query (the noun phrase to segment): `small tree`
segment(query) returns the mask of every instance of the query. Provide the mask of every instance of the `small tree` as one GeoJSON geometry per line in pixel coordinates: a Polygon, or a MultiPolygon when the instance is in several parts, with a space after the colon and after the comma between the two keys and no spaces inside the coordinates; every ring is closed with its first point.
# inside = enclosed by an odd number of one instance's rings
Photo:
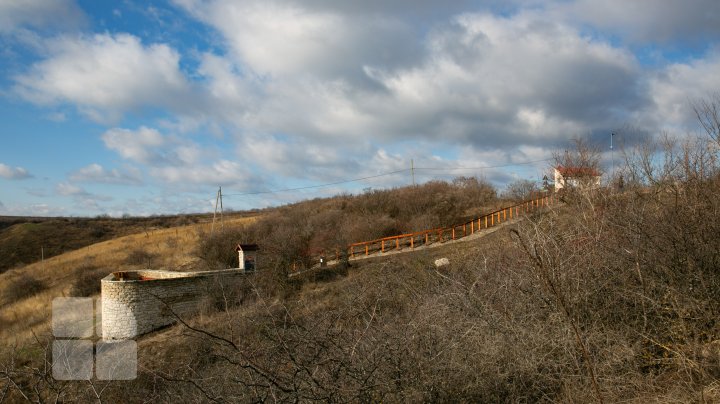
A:
{"type": "Polygon", "coordinates": [[[709,98],[702,99],[693,103],[693,109],[700,124],[711,139],[713,139],[720,147],[720,93],[717,93],[709,98]]]}
{"type": "Polygon", "coordinates": [[[533,181],[525,179],[518,179],[508,184],[505,191],[505,196],[508,198],[519,201],[530,199],[533,193],[535,193],[539,191],[537,184],[533,181]]]}

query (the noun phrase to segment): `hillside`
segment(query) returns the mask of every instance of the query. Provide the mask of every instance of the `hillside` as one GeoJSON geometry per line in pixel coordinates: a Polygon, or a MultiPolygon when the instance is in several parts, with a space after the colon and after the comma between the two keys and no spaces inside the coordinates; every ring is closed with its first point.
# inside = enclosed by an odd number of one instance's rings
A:
{"type": "Polygon", "coordinates": [[[706,155],[688,150],[669,156],[687,164],[670,165],[674,171],[635,172],[620,190],[608,188],[569,190],[560,196],[561,202],[476,239],[418,251],[347,263],[288,279],[290,264],[312,265],[313,254],[355,242],[449,223],[508,204],[483,182],[467,180],[312,200],[279,208],[255,220],[226,224],[225,230],[211,235],[191,226],[112,240],[47,260],[51,271],[37,263],[0,274],[0,286],[6,294],[10,283],[27,275],[41,286],[22,297],[5,295],[2,338],[17,341],[18,349],[6,349],[1,375],[12,400],[26,394],[29,398],[142,402],[370,401],[567,402],[720,402],[720,244],[720,169],[693,161],[706,155]],[[231,246],[240,240],[261,245],[260,270],[237,286],[209,294],[198,317],[138,338],[138,378],[132,381],[58,382],[39,370],[49,358],[47,305],[52,297],[70,292],[87,262],[105,274],[108,268],[227,268],[236,258],[231,246]],[[436,269],[435,259],[448,258],[450,265],[436,269]]]}
{"type": "MultiPolygon", "coordinates": [[[[150,230],[97,243],[29,265],[17,267],[0,274],[0,303],[3,309],[0,313],[0,340],[13,344],[25,345],[33,341],[33,332],[48,333],[52,298],[62,296],[97,296],[100,291],[100,279],[115,270],[149,268],[178,270],[193,269],[203,265],[196,250],[200,238],[210,232],[212,223],[200,223],[191,225],[150,230]]],[[[251,223],[256,217],[225,219],[225,224],[229,226],[251,223]]],[[[122,229],[129,233],[133,227],[122,229]]]]}
{"type": "Polygon", "coordinates": [[[119,218],[41,218],[0,216],[0,274],[10,268],[40,261],[42,257],[48,258],[97,243],[136,233],[197,223],[207,223],[212,217],[207,215],[180,215],[168,216],[119,218]]]}

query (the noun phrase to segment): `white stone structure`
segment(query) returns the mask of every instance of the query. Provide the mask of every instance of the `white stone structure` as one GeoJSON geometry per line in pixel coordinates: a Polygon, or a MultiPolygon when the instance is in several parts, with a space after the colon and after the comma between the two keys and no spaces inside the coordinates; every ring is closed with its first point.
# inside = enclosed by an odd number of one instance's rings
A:
{"type": "Polygon", "coordinates": [[[243,272],[248,271],[255,271],[257,264],[257,252],[259,248],[257,244],[238,244],[236,248],[236,252],[238,253],[238,269],[243,272]]]}
{"type": "Polygon", "coordinates": [[[183,319],[196,312],[200,304],[212,288],[219,287],[218,283],[229,285],[241,279],[243,273],[232,269],[226,270],[195,272],[179,272],[152,270],[114,272],[101,280],[102,318],[102,339],[107,340],[130,339],[176,322],[179,315],[183,319]]]}

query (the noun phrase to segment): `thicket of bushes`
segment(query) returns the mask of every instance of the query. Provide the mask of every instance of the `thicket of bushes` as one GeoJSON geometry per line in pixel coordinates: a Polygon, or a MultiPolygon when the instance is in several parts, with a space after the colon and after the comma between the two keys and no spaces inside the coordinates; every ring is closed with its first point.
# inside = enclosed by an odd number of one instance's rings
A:
{"type": "Polygon", "coordinates": [[[260,265],[267,269],[286,271],[294,265],[311,266],[311,260],[323,253],[334,258],[337,252],[342,254],[349,243],[451,225],[478,215],[493,208],[499,203],[495,189],[490,184],[475,178],[461,177],[451,182],[435,181],[418,186],[384,190],[372,190],[359,195],[342,195],[332,198],[306,201],[275,209],[253,225],[237,228],[231,228],[202,237],[199,255],[212,269],[237,267],[237,257],[233,249],[238,242],[260,244],[260,265]]]}
{"type": "Polygon", "coordinates": [[[414,256],[378,263],[323,287],[313,286],[275,300],[272,293],[256,284],[255,293],[269,298],[220,314],[231,322],[208,322],[197,324],[214,336],[228,337],[230,328],[238,333],[229,345],[207,336],[197,349],[204,355],[185,358],[195,366],[172,374],[176,378],[201,384],[202,389],[165,381],[155,386],[165,394],[217,399],[236,397],[245,400],[284,399],[344,401],[625,401],[684,401],[712,402],[720,400],[720,222],[720,166],[712,144],[701,139],[680,143],[667,140],[656,151],[647,145],[627,154],[626,166],[617,173],[625,177],[623,189],[573,190],[565,195],[566,204],[523,221],[513,231],[495,235],[473,253],[456,252],[449,270],[432,270],[432,257],[414,256]]]}

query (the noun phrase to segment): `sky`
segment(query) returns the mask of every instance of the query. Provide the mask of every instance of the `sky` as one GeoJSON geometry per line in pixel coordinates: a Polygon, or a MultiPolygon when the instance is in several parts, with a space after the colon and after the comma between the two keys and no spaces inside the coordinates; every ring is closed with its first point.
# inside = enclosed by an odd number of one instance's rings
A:
{"type": "Polygon", "coordinates": [[[416,182],[465,176],[480,176],[500,188],[517,179],[539,180],[549,169],[553,154],[571,147],[572,138],[587,138],[602,150],[606,167],[618,154],[609,150],[610,133],[623,146],[663,133],[685,134],[699,132],[691,103],[720,94],[720,3],[716,0],[502,0],[348,0],[170,0],[166,1],[104,0],[0,0],[0,215],[71,216],[170,214],[213,211],[218,188],[222,186],[224,208],[239,210],[274,206],[304,199],[412,184],[414,171],[416,182]]]}

